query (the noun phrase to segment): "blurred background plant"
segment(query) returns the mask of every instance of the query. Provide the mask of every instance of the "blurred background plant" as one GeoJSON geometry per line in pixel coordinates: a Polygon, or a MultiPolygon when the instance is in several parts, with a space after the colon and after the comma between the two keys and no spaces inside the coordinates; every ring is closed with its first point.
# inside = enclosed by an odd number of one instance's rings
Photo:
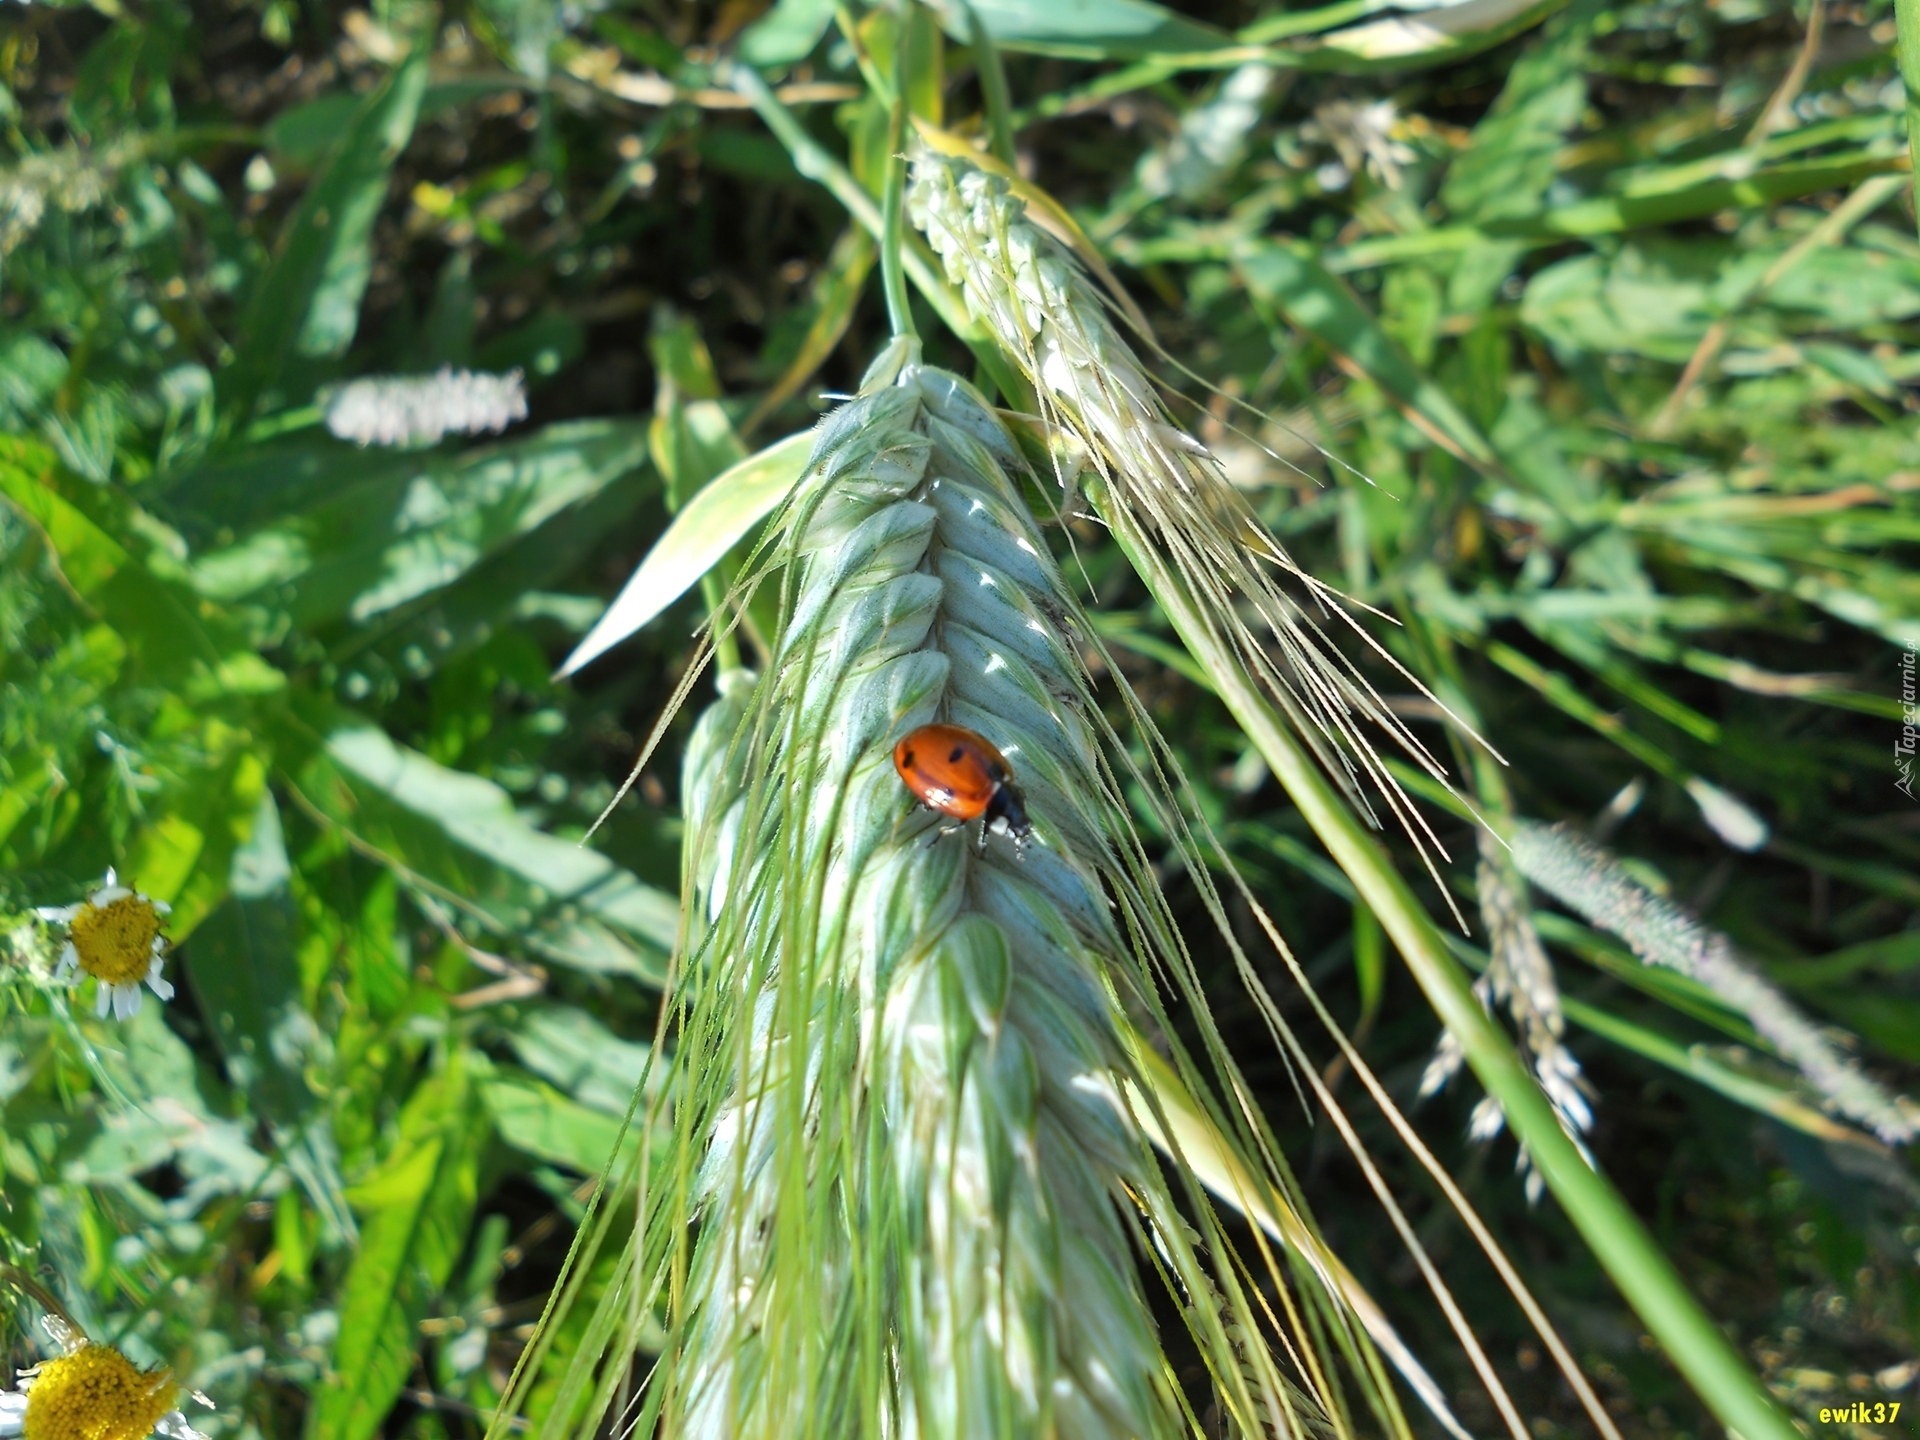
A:
{"type": "MultiPolygon", "coordinates": [[[[523,1348],[645,1069],[679,908],[678,720],[658,761],[579,849],[660,715],[728,565],[574,680],[551,678],[668,523],[713,477],[849,390],[887,330],[872,241],[847,206],[876,213],[889,118],[863,71],[890,65],[892,13],[808,1],[316,3],[0,7],[0,1016],[0,1257],[40,1276],[85,1331],[213,1396],[210,1434],[478,1435],[523,1348]],[[173,1000],[116,1024],[54,978],[61,935],[32,912],[82,901],[107,868],[171,906],[173,1000]]],[[[1499,766],[1384,665],[1369,673],[1498,829],[1571,819],[1631,883],[1699,917],[1885,1092],[1911,1091],[1920,1061],[1920,818],[1899,748],[1920,628],[1919,274],[1888,4],[1752,0],[1393,7],[989,1],[971,8],[1003,50],[1015,166],[1060,201],[1156,326],[1173,407],[1307,570],[1399,621],[1373,633],[1507,759],[1499,766]]],[[[1401,766],[1450,856],[1438,870],[1475,932],[1453,941],[1582,1138],[1776,1395],[1792,1410],[1920,1397],[1920,1192],[1907,1154],[1849,1123],[1741,1007],[1685,971],[1649,968],[1598,911],[1476,840],[1457,799],[1401,766]]],[[[1101,637],[1178,748],[1202,812],[1390,1093],[1412,1106],[1442,1033],[1350,878],[1329,859],[1102,530],[1066,526],[1101,637]]],[[[1712,1423],[1550,1200],[1533,1206],[1483,1094],[1463,1078],[1415,1113],[1420,1131],[1508,1247],[1629,1435],[1700,1434],[1712,1423]]],[[[1500,1421],[1438,1316],[1399,1298],[1416,1274],[1345,1151],[1307,1116],[1195,893],[1171,878],[1215,1012],[1327,1231],[1477,1432],[1500,1421]]],[[[1462,1224],[1369,1108],[1352,1111],[1536,1437],[1588,1424],[1462,1224]]],[[[988,92],[957,4],[929,64],[949,126],[978,134],[988,92]]],[[[1244,912],[1247,946],[1292,1021],[1307,1007],[1244,912]]],[[[967,371],[977,360],[927,312],[928,358],[967,371]]],[[[38,1354],[30,1310],[0,1312],[13,1365],[38,1354]]],[[[552,1377],[582,1342],[583,1306],[546,1352],[552,1377]]],[[[736,643],[757,662],[772,620],[749,612],[736,643]]],[[[558,1379],[532,1387],[528,1418],[553,1410],[558,1379]]],[[[1355,1089],[1330,1048],[1326,1084],[1355,1089]]]]}

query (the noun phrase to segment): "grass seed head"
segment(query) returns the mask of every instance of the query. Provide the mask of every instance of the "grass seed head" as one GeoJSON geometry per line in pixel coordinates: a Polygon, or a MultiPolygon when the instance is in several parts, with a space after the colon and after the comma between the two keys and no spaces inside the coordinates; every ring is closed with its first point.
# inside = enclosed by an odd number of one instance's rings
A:
{"type": "Polygon", "coordinates": [[[1516,827],[1512,843],[1513,860],[1530,881],[1597,926],[1619,936],[1646,962],[1671,968],[1702,983],[1743,1014],[1785,1059],[1796,1066],[1836,1113],[1867,1126],[1888,1143],[1905,1143],[1920,1133],[1920,1110],[1904,1097],[1892,1096],[1842,1053],[1795,1004],[1739,956],[1727,936],[1713,931],[1634,879],[1614,856],[1567,826],[1524,823],[1516,827]]]}

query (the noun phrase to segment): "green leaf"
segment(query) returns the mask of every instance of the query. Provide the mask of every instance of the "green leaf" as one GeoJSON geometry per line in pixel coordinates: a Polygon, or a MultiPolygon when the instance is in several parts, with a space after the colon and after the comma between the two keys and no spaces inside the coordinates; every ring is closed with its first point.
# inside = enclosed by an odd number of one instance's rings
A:
{"type": "Polygon", "coordinates": [[[494,633],[503,621],[543,617],[564,620],[573,635],[587,631],[605,609],[604,601],[596,596],[557,596],[543,592],[576,571],[609,534],[622,532],[639,504],[655,490],[656,473],[650,468],[634,471],[483,559],[455,583],[433,594],[430,603],[392,613],[397,623],[380,637],[380,646],[389,656],[402,653],[409,642],[443,662],[494,633]]]}
{"type": "Polygon", "coordinates": [[[1497,101],[1477,126],[1467,149],[1452,162],[1441,195],[1442,202],[1456,219],[1480,222],[1532,216],[1544,208],[1546,192],[1556,176],[1563,137],[1577,125],[1588,104],[1584,69],[1596,6],[1584,2],[1516,62],[1497,101]]]}
{"type": "MultiPolygon", "coordinates": [[[[1230,35],[1143,0],[971,0],[971,8],[997,45],[1004,49],[1087,60],[1148,58],[1169,55],[1185,55],[1226,49],[1236,44],[1230,35]]],[[[947,33],[960,44],[971,43],[965,18],[958,6],[936,5],[947,33]]]]}
{"type": "Polygon", "coordinates": [[[567,1005],[535,1009],[507,1037],[523,1065],[588,1107],[616,1116],[625,1116],[634,1092],[645,1078],[654,1089],[663,1082],[665,1071],[658,1063],[648,1072],[651,1047],[622,1040],[588,1013],[567,1005]]]}
{"type": "Polygon", "coordinates": [[[1302,246],[1251,242],[1238,249],[1233,261],[1255,302],[1279,312],[1379,384],[1417,426],[1464,459],[1490,469],[1498,468],[1492,450],[1477,428],[1442,389],[1420,371],[1391,340],[1353,294],[1302,246]]]}
{"type": "MultiPolygon", "coordinates": [[[[310,170],[326,159],[340,135],[364,104],[363,97],[347,91],[335,91],[280,111],[265,127],[263,140],[276,161],[299,170],[310,170]]],[[[431,84],[424,90],[417,117],[422,121],[441,115],[473,100],[511,90],[526,90],[526,81],[512,75],[472,76],[431,84]]]]}
{"type": "Polygon", "coordinates": [[[303,1072],[326,1048],[317,1024],[302,1002],[296,946],[297,923],[289,883],[291,872],[277,807],[270,790],[262,790],[248,839],[233,852],[229,898],[200,924],[183,953],[195,996],[236,1089],[248,1095],[252,1111],[271,1126],[277,1148],[320,1217],[327,1246],[355,1237],[355,1225],[347,1208],[326,1106],[307,1084],[303,1072]]]}
{"type": "Polygon", "coordinates": [[[364,102],[362,97],[347,91],[336,91],[281,110],[265,127],[263,138],[267,148],[276,161],[300,169],[309,169],[323,161],[364,102]]]}
{"type": "Polygon", "coordinates": [[[1900,170],[1906,165],[1906,156],[1855,152],[1774,166],[1742,179],[1720,179],[1656,193],[1600,196],[1552,209],[1532,221],[1488,226],[1493,233],[1525,233],[1535,229],[1551,237],[1579,237],[1613,233],[1704,218],[1724,210],[1764,209],[1792,199],[1850,187],[1871,176],[1900,170]]]}
{"type": "MultiPolygon", "coordinates": [[[[644,428],[635,422],[581,421],[548,427],[530,436],[453,455],[435,453],[370,462],[342,443],[313,457],[278,521],[196,561],[191,572],[201,593],[227,601],[252,596],[270,588],[297,585],[287,608],[295,622],[311,628],[343,618],[362,624],[445,588],[509,542],[534,530],[561,511],[591,498],[644,462],[644,428]],[[314,502],[296,510],[293,499],[308,497],[314,502]]],[[[175,492],[175,502],[194,503],[196,496],[175,492]]]]}
{"type": "Polygon", "coordinates": [[[278,382],[291,355],[331,356],[343,353],[357,329],[359,304],[371,271],[370,239],[374,220],[384,202],[393,165],[411,138],[428,79],[428,58],[424,48],[409,58],[365,99],[286,225],[275,261],[260,282],[234,346],[240,358],[222,380],[226,408],[242,417],[250,415],[258,398],[278,382]]]}
{"type": "Polygon", "coordinates": [[[38,335],[24,334],[10,335],[0,346],[0,430],[27,430],[36,422],[56,395],[69,372],[69,361],[63,352],[38,335]]]}
{"type": "Polygon", "coordinates": [[[654,329],[649,341],[649,349],[662,385],[669,385],[685,400],[718,400],[723,392],[714,364],[695,321],[663,307],[656,312],[654,329]]]}
{"type": "Polygon", "coordinates": [[[1368,1026],[1377,1013],[1384,994],[1386,975],[1384,933],[1372,911],[1362,904],[1356,904],[1353,909],[1353,951],[1356,977],[1362,1005],[1359,1029],[1368,1026]]]}
{"type": "Polygon", "coordinates": [[[683,508],[597,624],[563,664],[558,674],[571,675],[659,615],[720,561],[754,526],[784,500],[803,473],[815,438],[810,430],[791,436],[730,468],[705,487],[683,508]]]}
{"type": "Polygon", "coordinates": [[[527,1154],[588,1176],[600,1176],[620,1143],[614,1173],[621,1173],[641,1144],[638,1129],[629,1128],[621,1140],[624,1104],[618,1116],[583,1105],[550,1086],[528,1077],[505,1074],[483,1081],[481,1090],[501,1139],[527,1154]]]}
{"type": "Polygon", "coordinates": [[[1401,70],[1454,62],[1488,49],[1535,25],[1566,4],[1568,0],[1459,0],[1455,3],[1420,10],[1413,15],[1387,17],[1318,36],[1318,46],[1307,52],[1304,63],[1310,68],[1360,73],[1376,70],[1401,70]]]}
{"type": "Polygon", "coordinates": [[[103,1107],[98,1128],[81,1152],[63,1165],[62,1180],[74,1186],[124,1184],[135,1191],[134,1178],[170,1162],[177,1167],[187,1186],[175,1202],[184,1213],[195,1214],[207,1200],[221,1194],[244,1195],[271,1184],[269,1158],[249,1145],[247,1128],[208,1104],[196,1077],[194,1052],[168,1027],[160,1006],[149,993],[139,1014],[98,1034],[90,1054],[107,1091],[122,1103],[103,1107]]]}
{"type": "Polygon", "coordinates": [[[1718,268],[1718,245],[1704,253],[1696,245],[1626,246],[1611,260],[1596,254],[1580,255],[1543,268],[1530,279],[1521,308],[1521,321],[1566,356],[1583,351],[1636,353],[1674,364],[1684,364],[1715,317],[1709,305],[1709,286],[1718,268]]]}
{"type": "Polygon", "coordinates": [[[401,880],[430,885],[442,898],[482,917],[497,933],[523,936],[527,944],[548,959],[586,971],[659,983],[678,933],[678,905],[673,897],[648,886],[595,850],[541,832],[516,815],[507,792],[477,775],[451,770],[397,744],[372,726],[335,729],[324,748],[350,793],[331,813],[400,869],[401,880]]]}
{"type": "MultiPolygon", "coordinates": [[[[209,1020],[235,1086],[249,1094],[266,1115],[290,1119],[301,1109],[300,1051],[275,1040],[287,1006],[299,1004],[299,978],[293,943],[294,920],[288,885],[290,870],[277,808],[270,792],[263,789],[247,841],[235,849],[230,869],[231,897],[198,928],[185,956],[198,1002],[209,1020]]],[[[303,1042],[288,1035],[293,1046],[303,1042]]]]}
{"type": "Polygon", "coordinates": [[[414,1368],[417,1327],[448,1280],[464,1243],[477,1200],[479,1155],[488,1123],[464,1069],[457,1060],[416,1088],[401,1114],[397,1144],[375,1175],[353,1189],[350,1198],[365,1217],[360,1246],[341,1291],[338,1332],[327,1382],[317,1386],[306,1431],[308,1440],[373,1440],[414,1368]]]}
{"type": "Polygon", "coordinates": [[[741,34],[737,54],[744,62],[761,68],[789,66],[807,57],[823,38],[833,19],[833,0],[780,0],[741,34]]]}
{"type": "Polygon", "coordinates": [[[124,857],[128,875],[137,877],[142,888],[173,903],[170,932],[177,942],[186,940],[227,895],[232,854],[247,834],[265,784],[266,764],[254,747],[254,737],[214,720],[201,730],[201,738],[208,743],[202,757],[203,768],[191,770],[158,793],[146,819],[127,841],[124,857]]]}
{"type": "Polygon", "coordinates": [[[1764,295],[1767,307],[1816,318],[1823,330],[1852,331],[1872,324],[1911,317],[1920,311],[1920,260],[1861,247],[1830,245],[1813,250],[1773,281],[1764,295]]]}
{"type": "MultiPolygon", "coordinates": [[[[224,658],[183,598],[130,553],[68,495],[52,454],[36,442],[0,435],[0,493],[41,530],[55,553],[67,583],[123,636],[150,678],[183,684],[190,676],[216,676],[224,658]]],[[[98,491],[84,497],[98,502],[98,491]]]]}
{"type": "MultiPolygon", "coordinates": [[[[674,76],[684,62],[684,55],[678,46],[657,31],[612,14],[602,12],[593,16],[592,22],[594,30],[617,47],[630,59],[661,72],[668,77],[674,76]]],[[[749,26],[743,37],[752,33],[754,26],[749,26]]],[[[773,17],[767,16],[757,25],[773,17]]]]}

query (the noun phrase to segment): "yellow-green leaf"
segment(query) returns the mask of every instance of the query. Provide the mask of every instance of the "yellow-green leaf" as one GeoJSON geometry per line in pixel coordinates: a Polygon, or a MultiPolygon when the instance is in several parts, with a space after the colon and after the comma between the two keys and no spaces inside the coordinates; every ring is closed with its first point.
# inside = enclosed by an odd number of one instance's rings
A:
{"type": "Polygon", "coordinates": [[[784,500],[802,474],[815,437],[810,431],[791,436],[731,467],[706,486],[683,508],[600,620],[560,668],[560,675],[571,675],[658,616],[719,562],[754,526],[784,500]]]}

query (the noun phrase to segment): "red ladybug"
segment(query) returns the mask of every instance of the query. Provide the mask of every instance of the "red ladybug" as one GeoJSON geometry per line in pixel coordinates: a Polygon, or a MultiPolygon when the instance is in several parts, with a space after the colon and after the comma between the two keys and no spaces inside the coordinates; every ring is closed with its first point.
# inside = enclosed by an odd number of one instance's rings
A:
{"type": "Polygon", "coordinates": [[[902,781],[922,805],[962,823],[939,832],[943,836],[979,817],[982,821],[981,848],[990,830],[1005,834],[1015,841],[1016,852],[1023,850],[1032,829],[1021,794],[1013,785],[1011,770],[1003,755],[991,742],[970,729],[950,724],[929,724],[913,730],[896,745],[893,759],[902,781]]]}

